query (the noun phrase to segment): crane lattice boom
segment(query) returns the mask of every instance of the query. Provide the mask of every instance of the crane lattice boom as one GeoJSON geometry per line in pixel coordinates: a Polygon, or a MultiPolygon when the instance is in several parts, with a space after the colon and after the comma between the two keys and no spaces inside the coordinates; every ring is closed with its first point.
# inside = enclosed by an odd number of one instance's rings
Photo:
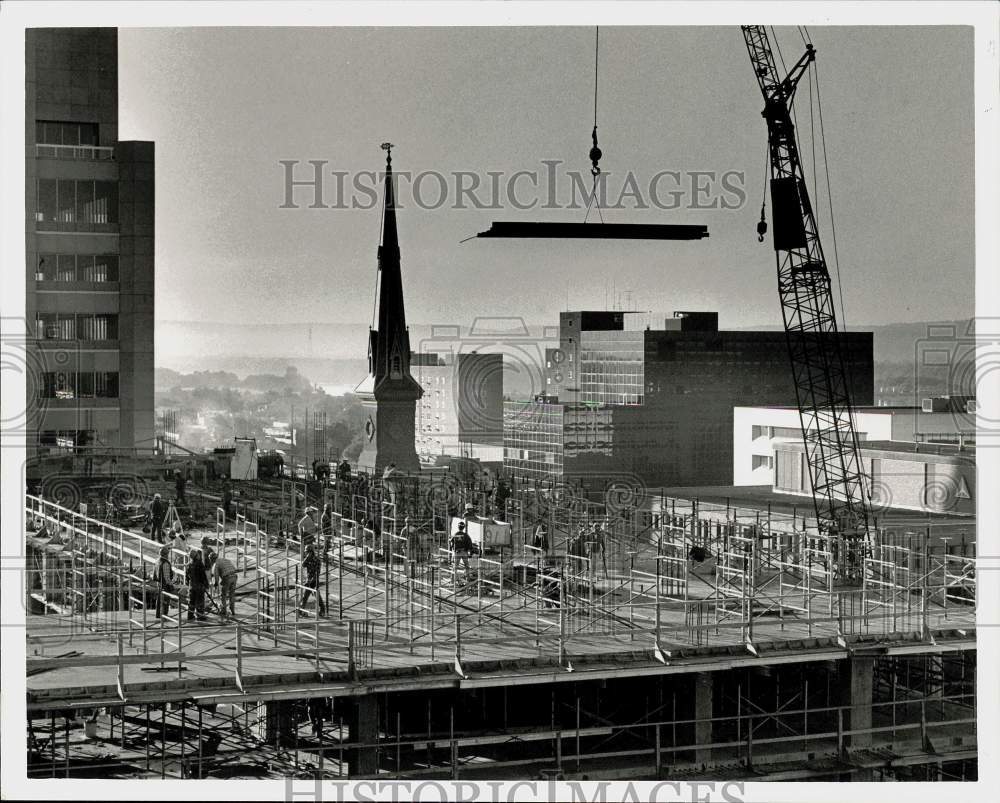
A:
{"type": "Polygon", "coordinates": [[[742,26],[742,32],[765,104],[763,113],[768,131],[773,236],[782,314],[790,354],[809,477],[812,485],[816,514],[821,529],[850,538],[866,538],[869,522],[867,484],[859,449],[850,394],[850,378],[846,370],[842,344],[838,332],[831,282],[801,167],[790,106],[798,82],[815,58],[815,51],[811,44],[786,77],[779,76],[764,26],[742,26]]]}

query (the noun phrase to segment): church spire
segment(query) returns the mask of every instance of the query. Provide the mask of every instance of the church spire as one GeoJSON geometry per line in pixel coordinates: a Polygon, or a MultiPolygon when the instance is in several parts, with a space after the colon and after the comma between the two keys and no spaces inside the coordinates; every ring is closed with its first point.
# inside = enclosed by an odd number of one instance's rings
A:
{"type": "Polygon", "coordinates": [[[382,238],[378,250],[378,266],[379,280],[377,332],[373,333],[372,371],[376,396],[381,390],[397,397],[400,393],[419,398],[423,391],[410,374],[410,347],[408,329],[406,325],[392,169],[391,143],[386,142],[381,146],[386,152],[386,170],[383,207],[382,238]]]}
{"type": "Polygon", "coordinates": [[[358,463],[360,469],[378,475],[391,464],[403,472],[416,473],[420,468],[415,442],[416,424],[416,402],[423,394],[422,388],[410,373],[410,342],[405,316],[392,170],[391,143],[381,145],[386,152],[386,174],[384,188],[382,230],[378,253],[377,329],[370,331],[369,347],[370,375],[357,389],[367,415],[364,444],[358,463]]]}

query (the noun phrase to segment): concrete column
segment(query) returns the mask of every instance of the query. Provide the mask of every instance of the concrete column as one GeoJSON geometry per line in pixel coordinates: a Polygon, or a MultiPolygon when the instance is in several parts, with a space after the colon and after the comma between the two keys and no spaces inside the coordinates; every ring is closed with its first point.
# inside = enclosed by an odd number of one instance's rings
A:
{"type": "MultiPolygon", "coordinates": [[[[873,682],[874,658],[864,657],[853,657],[840,662],[839,673],[839,705],[850,707],[845,710],[843,718],[844,731],[868,728],[872,725],[873,682]]],[[[870,733],[844,736],[844,746],[849,749],[863,749],[871,746],[872,738],[870,733]]],[[[871,770],[859,770],[851,774],[850,780],[860,782],[873,780],[871,770]]]]}
{"type": "Polygon", "coordinates": [[[348,705],[349,743],[364,742],[365,747],[358,749],[350,749],[347,754],[348,766],[348,778],[353,779],[374,777],[378,772],[375,744],[378,732],[378,708],[376,695],[364,695],[352,699],[348,705]]]}
{"type": "MultiPolygon", "coordinates": [[[[711,743],[713,736],[713,724],[710,718],[713,716],[713,674],[708,672],[695,673],[694,680],[694,717],[695,721],[694,734],[695,743],[701,745],[711,743]]],[[[708,763],[711,759],[711,750],[707,748],[700,748],[695,750],[694,759],[696,763],[708,763]]]]}
{"type": "Polygon", "coordinates": [[[294,743],[294,729],[296,725],[296,720],[294,714],[294,702],[285,700],[265,701],[264,722],[264,735],[267,744],[272,745],[278,744],[283,745],[290,745],[294,743]]]}

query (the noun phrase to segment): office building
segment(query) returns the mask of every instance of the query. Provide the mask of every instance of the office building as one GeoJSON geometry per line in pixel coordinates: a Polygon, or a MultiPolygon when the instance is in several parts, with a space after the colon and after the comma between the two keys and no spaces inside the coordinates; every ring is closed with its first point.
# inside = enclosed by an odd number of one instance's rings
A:
{"type": "MultiPolygon", "coordinates": [[[[795,405],[795,394],[784,331],[727,331],[719,329],[717,312],[675,313],[660,330],[627,328],[629,314],[617,311],[579,311],[560,314],[560,346],[546,353],[546,392],[531,400],[504,403],[504,468],[526,482],[570,484],[598,493],[614,481],[650,486],[721,485],[731,482],[733,458],[733,407],[751,404],[795,405]]],[[[851,377],[853,397],[861,404],[873,404],[872,333],[840,333],[851,377]]]]}
{"type": "Polygon", "coordinates": [[[152,447],[154,435],[154,146],[152,142],[122,142],[118,136],[117,30],[113,28],[28,29],[26,36],[26,314],[29,358],[34,369],[28,383],[28,456],[88,447],[152,447]]]}
{"type": "Polygon", "coordinates": [[[433,464],[439,455],[470,457],[489,462],[499,462],[502,458],[503,378],[503,354],[450,353],[414,353],[411,359],[411,371],[425,393],[418,402],[415,440],[418,456],[423,464],[433,464]]]}

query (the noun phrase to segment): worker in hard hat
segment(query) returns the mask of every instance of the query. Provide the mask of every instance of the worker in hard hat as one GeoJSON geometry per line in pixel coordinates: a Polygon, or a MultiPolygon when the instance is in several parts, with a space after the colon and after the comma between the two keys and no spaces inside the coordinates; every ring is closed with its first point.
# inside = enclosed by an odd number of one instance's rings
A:
{"type": "Polygon", "coordinates": [[[314,506],[310,506],[305,509],[305,514],[297,523],[299,538],[303,548],[311,544],[315,544],[319,526],[317,519],[318,515],[318,509],[314,506]]]}
{"type": "Polygon", "coordinates": [[[458,562],[461,561],[467,578],[470,572],[469,563],[469,556],[473,548],[472,540],[467,531],[467,526],[465,521],[459,521],[457,527],[457,531],[451,536],[451,547],[455,557],[455,570],[457,575],[458,562]]]}
{"type": "Polygon", "coordinates": [[[170,561],[170,547],[165,545],[160,550],[160,556],[154,572],[154,579],[157,585],[156,619],[159,619],[169,613],[170,603],[166,593],[175,593],[175,586],[173,580],[173,572],[170,561]]]}

